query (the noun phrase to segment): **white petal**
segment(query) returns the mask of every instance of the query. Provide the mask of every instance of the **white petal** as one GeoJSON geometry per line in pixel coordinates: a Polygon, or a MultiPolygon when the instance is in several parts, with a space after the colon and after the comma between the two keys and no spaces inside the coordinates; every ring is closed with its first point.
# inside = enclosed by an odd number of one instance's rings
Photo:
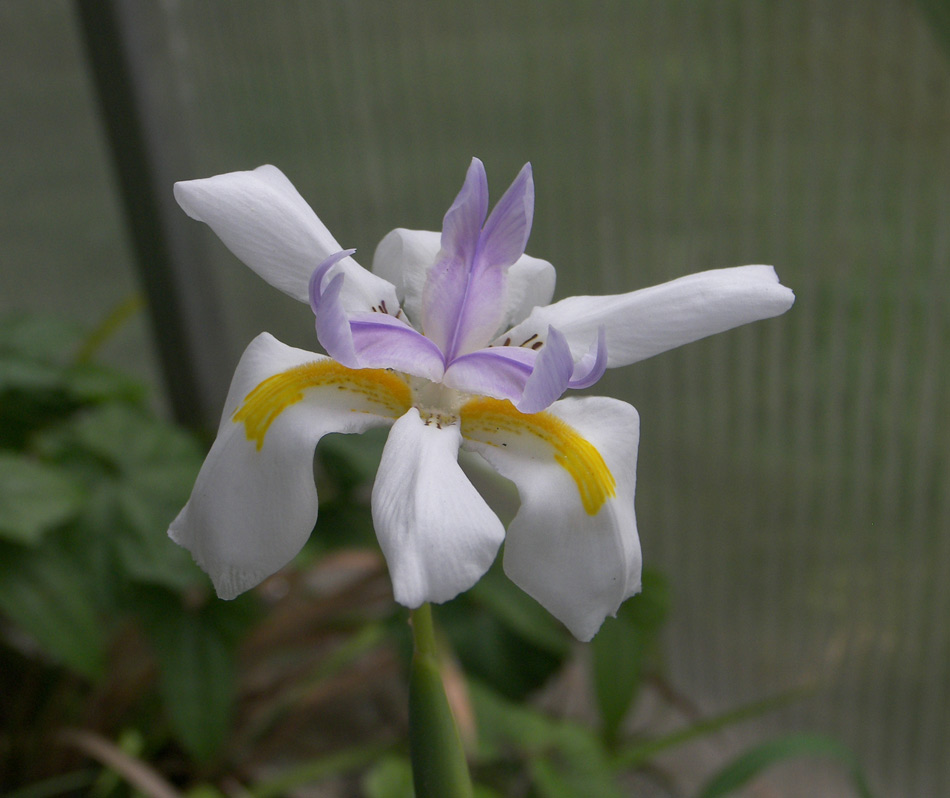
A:
{"type": "Polygon", "coordinates": [[[301,550],[317,518],[317,497],[313,476],[313,453],[319,438],[330,432],[361,432],[371,427],[389,425],[403,410],[409,394],[386,396],[385,388],[395,377],[387,372],[347,370],[324,356],[289,347],[264,332],[249,345],[236,369],[216,439],[201,469],[189,501],[168,530],[173,540],[190,550],[198,564],[210,575],[220,598],[231,598],[259,583],[291,560],[301,550]],[[256,394],[254,423],[233,420],[237,411],[250,407],[256,394]],[[380,391],[375,401],[369,398],[374,388],[380,391]],[[257,394],[251,393],[271,379],[257,394]]]}
{"type": "Polygon", "coordinates": [[[596,339],[601,325],[606,327],[607,363],[609,367],[627,365],[679,346],[743,324],[779,315],[788,310],[794,302],[793,292],[780,284],[773,268],[765,265],[753,265],[698,273],[656,286],[620,295],[571,297],[545,307],[536,308],[525,321],[506,333],[516,343],[536,334],[543,340],[549,326],[553,326],[566,336],[575,359],[581,357],[596,339]]]}
{"type": "MultiPolygon", "coordinates": [[[[208,178],[175,183],[175,198],[190,217],[208,224],[234,254],[271,285],[300,301],[309,302],[308,286],[310,276],[316,266],[331,255],[343,249],[283,173],[274,166],[264,165],[252,171],[238,171],[208,178]]],[[[394,289],[385,281],[363,269],[350,257],[336,265],[330,276],[342,272],[347,275],[342,294],[346,310],[367,310],[383,301],[394,309],[397,303],[394,289]]]]}
{"type": "Polygon", "coordinates": [[[591,640],[607,615],[614,615],[622,602],[640,589],[641,555],[634,510],[635,473],[640,421],[634,407],[610,398],[590,397],[557,401],[544,413],[522,416],[493,400],[477,400],[462,408],[462,428],[466,444],[517,486],[522,505],[508,529],[503,566],[509,577],[562,621],[579,640],[591,640]]]}
{"type": "Polygon", "coordinates": [[[418,328],[421,317],[421,297],[426,278],[441,248],[441,234],[437,232],[397,228],[388,233],[380,242],[375,251],[372,264],[372,272],[395,285],[397,297],[403,310],[418,328]]]}
{"type": "Polygon", "coordinates": [[[373,519],[379,541],[389,565],[396,601],[413,609],[425,602],[446,602],[474,585],[490,566],[504,537],[503,525],[465,476],[457,462],[460,439],[458,424],[440,427],[433,423],[427,425],[414,407],[394,424],[384,449],[373,491],[372,504],[373,519]]]}
{"type": "Polygon", "coordinates": [[[523,255],[508,271],[508,289],[507,304],[504,329],[523,321],[536,306],[543,306],[550,302],[555,290],[556,273],[552,264],[545,260],[527,255],[523,255]]]}
{"type": "MultiPolygon", "coordinates": [[[[441,246],[441,234],[437,232],[412,230],[398,228],[387,234],[377,247],[373,260],[373,272],[394,285],[402,308],[417,326],[421,317],[421,297],[426,278],[439,253],[441,246]]],[[[549,262],[523,254],[508,270],[506,310],[503,323],[505,329],[525,318],[534,307],[547,304],[553,296],[555,285],[555,269],[549,262]]]]}

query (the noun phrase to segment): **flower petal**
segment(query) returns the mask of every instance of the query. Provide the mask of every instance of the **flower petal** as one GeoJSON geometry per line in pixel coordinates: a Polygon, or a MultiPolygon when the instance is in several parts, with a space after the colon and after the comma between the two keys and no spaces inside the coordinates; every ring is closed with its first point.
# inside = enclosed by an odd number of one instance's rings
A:
{"type": "Polygon", "coordinates": [[[173,540],[191,551],[198,564],[210,575],[220,598],[231,598],[254,586],[286,564],[296,555],[310,534],[317,516],[317,497],[313,476],[313,451],[320,438],[330,432],[361,432],[372,427],[389,425],[408,408],[410,397],[407,384],[391,372],[374,370],[352,371],[321,355],[289,347],[264,332],[249,345],[237,367],[214,444],[199,473],[191,498],[168,530],[173,540]]]}
{"type": "Polygon", "coordinates": [[[473,260],[479,235],[487,214],[489,200],[487,178],[483,163],[477,158],[473,158],[467,171],[463,186],[444,217],[441,238],[441,248],[446,255],[468,263],[473,260]]]}
{"type": "Polygon", "coordinates": [[[535,350],[522,347],[501,346],[482,349],[456,358],[446,370],[443,383],[449,387],[462,392],[518,401],[524,392],[525,385],[531,375],[539,353],[535,350]]]}
{"type": "Polygon", "coordinates": [[[670,349],[743,324],[779,315],[788,310],[794,302],[793,292],[780,284],[772,266],[753,265],[697,273],[660,285],[621,295],[571,297],[545,307],[535,308],[527,319],[507,333],[515,340],[535,334],[543,338],[549,326],[554,326],[565,335],[575,358],[582,356],[597,338],[599,327],[603,325],[606,331],[607,367],[614,367],[634,363],[670,349]]]}
{"type": "Polygon", "coordinates": [[[480,262],[479,267],[507,268],[513,264],[523,255],[530,233],[533,219],[534,201],[534,188],[532,172],[530,163],[526,163],[505,193],[495,206],[487,220],[478,241],[478,251],[475,258],[480,262]]]}
{"type": "Polygon", "coordinates": [[[581,389],[589,387],[596,383],[605,373],[607,366],[606,332],[605,325],[600,325],[597,338],[588,351],[574,366],[572,375],[569,381],[569,387],[576,389],[581,389]]]}
{"type": "Polygon", "coordinates": [[[641,555],[634,510],[635,468],[640,422],[632,406],[610,398],[590,397],[557,401],[545,412],[523,416],[508,403],[476,399],[461,408],[461,425],[466,447],[480,453],[497,471],[517,485],[522,505],[509,526],[505,547],[504,564],[508,576],[563,622],[579,640],[591,640],[607,615],[614,615],[622,602],[640,589],[641,555]]]}
{"type": "Polygon", "coordinates": [[[474,159],[461,192],[445,217],[440,252],[423,288],[422,317],[424,333],[437,343],[448,361],[486,346],[501,326],[507,306],[507,270],[522,255],[530,228],[534,196],[530,165],[525,166],[500,201],[483,229],[476,228],[484,218],[487,188],[481,163],[474,159]]]}
{"type": "MultiPolygon", "coordinates": [[[[251,171],[232,172],[208,178],[175,183],[175,198],[190,217],[208,224],[232,253],[274,287],[301,301],[308,302],[308,284],[312,272],[319,263],[342,248],[287,178],[275,166],[265,165],[251,171]]],[[[394,288],[383,279],[365,270],[349,257],[336,265],[333,274],[343,272],[348,277],[342,293],[342,302],[347,309],[367,310],[383,301],[394,310],[398,307],[394,288]]]]}
{"type": "MultiPolygon", "coordinates": [[[[422,309],[422,295],[426,279],[437,258],[441,248],[441,237],[439,232],[397,228],[386,235],[378,245],[374,255],[372,268],[373,272],[393,284],[402,308],[411,321],[421,327],[422,309]]],[[[499,326],[499,332],[525,319],[533,308],[550,303],[554,293],[556,277],[554,267],[547,261],[524,254],[508,270],[505,312],[499,326]]]]}
{"type": "Polygon", "coordinates": [[[545,409],[563,394],[570,382],[574,369],[574,364],[568,344],[559,331],[549,327],[546,343],[540,350],[533,370],[525,385],[524,391],[521,397],[514,405],[523,413],[536,413],[545,409]]]}
{"type": "Polygon", "coordinates": [[[348,255],[350,251],[341,251],[325,260],[314,272],[310,281],[310,303],[315,316],[315,324],[318,340],[330,356],[349,368],[388,368],[422,377],[431,381],[439,381],[444,373],[444,360],[438,347],[403,320],[389,315],[382,310],[375,312],[345,312],[339,295],[347,277],[342,274],[335,275],[326,282],[328,274],[336,262],[348,255]]]}
{"type": "Polygon", "coordinates": [[[490,566],[504,537],[504,527],[459,468],[457,457],[461,438],[457,424],[441,427],[434,423],[426,424],[414,407],[394,424],[384,449],[372,495],[373,519],[379,541],[389,566],[396,600],[403,605],[414,608],[425,602],[445,602],[474,585],[490,566]]]}
{"type": "Polygon", "coordinates": [[[556,276],[554,266],[545,260],[523,254],[508,270],[506,309],[502,325],[503,330],[509,328],[525,319],[534,307],[549,304],[554,294],[556,276]]]}
{"type": "Polygon", "coordinates": [[[422,294],[426,279],[441,249],[441,233],[398,228],[389,232],[379,243],[373,256],[372,271],[393,284],[402,308],[411,321],[421,327],[421,312],[422,294]]]}

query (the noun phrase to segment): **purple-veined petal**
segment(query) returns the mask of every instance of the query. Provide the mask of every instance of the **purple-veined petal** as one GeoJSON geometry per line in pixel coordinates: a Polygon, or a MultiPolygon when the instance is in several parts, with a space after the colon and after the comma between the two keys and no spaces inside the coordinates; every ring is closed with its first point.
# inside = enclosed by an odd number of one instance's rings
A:
{"type": "Polygon", "coordinates": [[[602,324],[598,330],[597,338],[583,357],[575,363],[572,375],[568,387],[575,389],[581,389],[589,387],[596,383],[605,373],[607,365],[606,328],[602,324]]]}
{"type": "Polygon", "coordinates": [[[529,164],[525,167],[503,197],[484,230],[476,230],[474,221],[484,209],[481,200],[481,181],[477,189],[468,187],[485,176],[479,161],[474,161],[461,193],[446,216],[439,255],[427,278],[423,291],[422,314],[424,333],[437,343],[449,362],[462,355],[485,347],[501,326],[507,307],[507,269],[523,254],[524,242],[530,229],[533,189],[529,164]],[[475,196],[480,201],[476,208],[475,196]]]}
{"type": "Polygon", "coordinates": [[[514,401],[520,400],[539,354],[536,350],[520,347],[501,346],[483,349],[456,358],[447,368],[443,381],[445,385],[458,391],[514,401]]]}
{"type": "Polygon", "coordinates": [[[534,189],[531,165],[526,163],[508,189],[493,209],[479,238],[475,269],[491,267],[505,268],[515,263],[523,254],[529,237],[533,219],[534,201],[534,189]]]}
{"type": "Polygon", "coordinates": [[[341,273],[327,279],[328,274],[337,261],[348,256],[353,250],[338,252],[324,261],[314,272],[311,278],[309,290],[318,340],[330,356],[349,368],[390,368],[434,381],[441,379],[444,371],[444,363],[441,352],[435,344],[402,320],[383,312],[345,312],[339,297],[346,277],[341,273]]]}
{"type": "Polygon", "coordinates": [[[249,345],[237,366],[214,444],[201,469],[189,501],[168,530],[173,540],[190,550],[198,564],[210,575],[219,596],[230,599],[255,585],[285,565],[299,552],[314,526],[318,505],[312,470],[314,448],[321,437],[330,432],[360,432],[373,427],[389,425],[409,408],[410,396],[408,385],[391,372],[375,370],[350,371],[327,357],[286,346],[264,332],[249,345]]]}
{"type": "Polygon", "coordinates": [[[536,413],[546,408],[559,398],[568,387],[574,370],[574,364],[568,344],[561,333],[553,328],[549,328],[545,345],[540,349],[533,371],[526,382],[522,396],[514,405],[523,413],[536,413]]]}
{"type": "MultiPolygon", "coordinates": [[[[317,264],[342,248],[282,172],[274,166],[265,165],[251,171],[241,171],[175,183],[174,194],[181,207],[190,217],[209,225],[231,252],[270,284],[296,299],[307,302],[309,278],[317,264]]],[[[349,257],[337,264],[334,271],[348,275],[340,300],[346,309],[368,309],[384,301],[394,310],[397,306],[395,291],[388,282],[364,269],[349,257]]]]}
{"type": "Polygon", "coordinates": [[[463,186],[443,218],[443,226],[441,236],[441,249],[448,257],[457,258],[463,262],[470,263],[474,257],[479,235],[487,214],[489,200],[487,178],[483,163],[477,158],[473,158],[467,171],[463,186]]]}
{"type": "MultiPolygon", "coordinates": [[[[440,251],[440,232],[396,228],[386,235],[378,245],[374,255],[372,268],[373,272],[393,284],[403,311],[414,324],[421,327],[423,289],[430,270],[434,266],[440,251]]],[[[506,305],[499,327],[500,331],[524,320],[534,307],[549,304],[554,294],[556,276],[554,267],[547,261],[524,254],[508,269],[506,305]]]]}
{"type": "Polygon", "coordinates": [[[375,529],[390,570],[396,601],[413,609],[425,602],[445,602],[474,585],[490,566],[504,537],[504,527],[460,469],[457,458],[461,438],[457,424],[441,427],[434,423],[426,424],[414,407],[394,424],[384,449],[373,490],[372,511],[375,529]]]}
{"type": "Polygon", "coordinates": [[[596,339],[601,325],[606,328],[607,366],[614,367],[634,363],[670,349],[743,324],[779,315],[788,310],[795,300],[792,291],[779,283],[772,266],[752,265],[703,272],[680,278],[667,283],[621,295],[571,297],[545,307],[535,308],[526,320],[507,333],[514,339],[543,334],[549,326],[554,326],[564,334],[576,358],[582,356],[596,339]]]}
{"type": "Polygon", "coordinates": [[[401,319],[382,313],[355,313],[350,315],[350,327],[357,356],[363,368],[388,368],[425,378],[434,382],[442,379],[445,367],[443,356],[437,345],[401,319]]]}
{"type": "Polygon", "coordinates": [[[466,448],[478,452],[500,473],[516,484],[522,507],[508,527],[503,565],[510,578],[564,623],[579,640],[588,641],[595,635],[606,616],[614,615],[623,601],[640,590],[641,554],[634,510],[634,498],[639,424],[636,410],[626,403],[600,396],[561,400],[540,414],[522,415],[506,403],[477,400],[461,408],[461,424],[466,448]]]}
{"type": "Polygon", "coordinates": [[[337,274],[328,280],[327,273],[341,259],[349,256],[354,250],[345,250],[330,256],[314,270],[309,283],[309,294],[311,307],[314,313],[317,338],[328,354],[336,360],[349,368],[360,368],[361,366],[353,341],[352,333],[347,315],[340,300],[340,294],[345,278],[343,274],[337,274]]]}

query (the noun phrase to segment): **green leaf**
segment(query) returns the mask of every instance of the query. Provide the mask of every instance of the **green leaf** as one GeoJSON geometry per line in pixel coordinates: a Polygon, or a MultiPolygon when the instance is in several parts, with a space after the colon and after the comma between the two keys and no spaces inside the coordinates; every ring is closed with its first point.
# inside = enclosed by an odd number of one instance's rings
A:
{"type": "Polygon", "coordinates": [[[176,594],[160,589],[140,589],[138,602],[159,666],[159,690],[175,736],[198,760],[208,760],[219,750],[226,737],[231,719],[235,676],[233,630],[222,624],[220,616],[229,614],[215,601],[198,608],[186,607],[176,594]]]}
{"type": "Polygon", "coordinates": [[[536,602],[511,582],[504,574],[498,562],[473,589],[437,609],[440,628],[444,631],[467,673],[485,682],[510,699],[518,700],[539,687],[561,666],[570,651],[571,643],[565,628],[536,602]]]}
{"type": "Polygon", "coordinates": [[[376,474],[388,430],[382,429],[368,431],[359,435],[334,433],[323,437],[317,449],[317,458],[339,483],[343,488],[347,489],[372,482],[376,474]]]}
{"type": "Polygon", "coordinates": [[[470,681],[469,688],[480,732],[480,754],[487,760],[510,760],[513,755],[528,765],[530,777],[537,793],[542,796],[580,798],[618,798],[621,794],[615,780],[615,773],[607,753],[595,735],[588,729],[567,721],[552,719],[536,711],[506,700],[487,687],[470,681]]]}
{"type": "Polygon", "coordinates": [[[69,465],[96,483],[109,499],[100,510],[99,527],[111,542],[123,574],[135,581],[164,585],[177,590],[206,582],[186,551],[168,539],[167,528],[188,499],[201,463],[201,451],[194,439],[174,426],[152,418],[139,408],[125,405],[110,404],[85,411],[37,439],[36,446],[43,455],[69,465]]]}
{"type": "Polygon", "coordinates": [[[362,788],[366,798],[414,798],[412,770],[408,760],[404,758],[395,756],[385,756],[363,777],[362,788]]]}
{"type": "Polygon", "coordinates": [[[806,686],[791,689],[777,695],[747,703],[714,716],[700,719],[683,728],[678,729],[662,736],[638,742],[624,748],[615,758],[615,768],[622,769],[642,767],[660,752],[677,747],[720,731],[728,727],[751,719],[760,717],[800,700],[814,692],[814,688],[806,686]]]}
{"type": "Polygon", "coordinates": [[[744,752],[718,772],[703,788],[699,798],[720,798],[731,794],[742,787],[769,767],[781,761],[804,756],[827,757],[838,761],[848,770],[856,793],[863,798],[872,798],[872,793],[855,755],[836,739],[818,734],[795,733],[770,741],[744,752]]]}
{"type": "Polygon", "coordinates": [[[140,408],[119,404],[109,404],[85,412],[71,425],[72,437],[67,443],[77,446],[109,463],[119,473],[124,474],[180,463],[200,463],[202,456],[196,441],[181,429],[152,417],[140,408]]]}
{"type": "Polygon", "coordinates": [[[55,660],[92,679],[102,675],[105,659],[105,630],[98,614],[94,591],[89,583],[89,571],[65,543],[63,534],[49,534],[40,547],[28,548],[0,543],[0,609],[18,626],[31,637],[55,660]]]}
{"type": "Polygon", "coordinates": [[[639,690],[647,660],[656,647],[661,629],[667,615],[669,602],[667,582],[662,575],[654,571],[646,570],[643,574],[643,591],[626,601],[621,607],[616,618],[608,618],[591,644],[593,683],[605,739],[611,743],[615,740],[620,726],[639,690]]]}
{"type": "Polygon", "coordinates": [[[468,592],[472,599],[491,610],[494,615],[512,631],[525,640],[559,658],[566,656],[570,650],[570,640],[563,626],[536,601],[514,584],[504,573],[500,565],[496,565],[468,592]]]}
{"type": "Polygon", "coordinates": [[[0,352],[16,353],[32,360],[43,360],[51,362],[65,362],[78,345],[82,335],[80,326],[57,315],[17,314],[0,318],[0,352]]]}
{"type": "Polygon", "coordinates": [[[62,470],[22,456],[0,452],[0,538],[30,545],[38,543],[46,531],[69,520],[79,512],[84,502],[85,492],[70,475],[62,470]]]}

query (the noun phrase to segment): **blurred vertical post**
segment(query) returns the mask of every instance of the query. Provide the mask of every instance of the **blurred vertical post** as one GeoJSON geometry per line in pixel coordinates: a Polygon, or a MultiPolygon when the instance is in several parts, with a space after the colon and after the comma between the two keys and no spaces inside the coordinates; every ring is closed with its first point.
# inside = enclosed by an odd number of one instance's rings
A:
{"type": "Polygon", "coordinates": [[[148,306],[166,388],[176,420],[196,429],[213,430],[226,393],[232,364],[209,262],[203,257],[200,235],[174,201],[172,190],[174,181],[195,177],[187,167],[187,144],[182,133],[180,107],[171,89],[169,70],[155,68],[168,53],[160,17],[162,5],[131,0],[75,0],[78,19],[115,168],[127,222],[148,306]]]}

